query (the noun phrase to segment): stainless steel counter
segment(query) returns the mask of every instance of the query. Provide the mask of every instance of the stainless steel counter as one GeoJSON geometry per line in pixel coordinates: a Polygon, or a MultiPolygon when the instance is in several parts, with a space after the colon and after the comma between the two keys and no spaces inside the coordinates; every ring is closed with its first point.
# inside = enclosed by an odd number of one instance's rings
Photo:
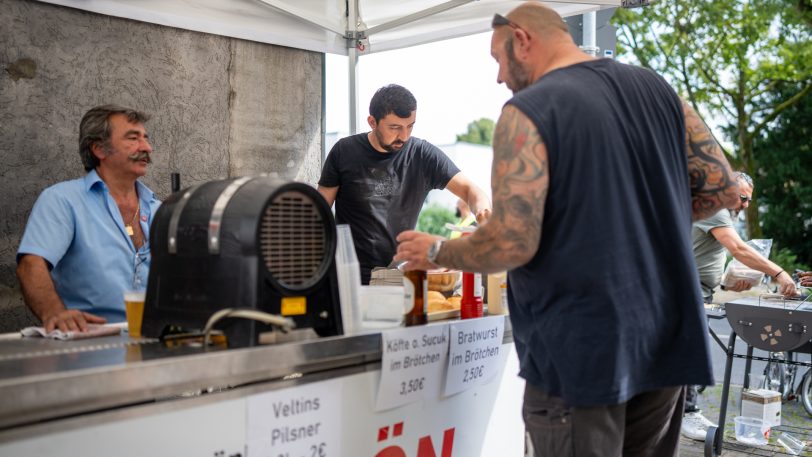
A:
{"type": "MultiPolygon", "coordinates": [[[[381,359],[381,332],[377,331],[354,336],[341,336],[237,349],[204,350],[200,348],[167,348],[155,340],[131,338],[124,334],[117,336],[74,341],[58,341],[35,338],[0,339],[0,433],[35,424],[45,423],[81,415],[208,393],[230,392],[258,383],[291,379],[305,379],[309,376],[335,369],[357,366],[361,369],[375,369],[381,359]]],[[[506,316],[504,343],[512,342],[512,333],[506,316]]]]}

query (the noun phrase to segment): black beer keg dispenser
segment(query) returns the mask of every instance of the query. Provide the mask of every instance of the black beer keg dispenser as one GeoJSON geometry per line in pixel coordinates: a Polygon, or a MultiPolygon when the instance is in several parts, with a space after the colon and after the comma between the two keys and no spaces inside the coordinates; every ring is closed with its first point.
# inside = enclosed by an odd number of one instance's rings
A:
{"type": "MultiPolygon", "coordinates": [[[[336,229],[332,212],[316,189],[306,184],[264,176],[212,181],[173,193],[159,208],[150,230],[152,259],[147,290],[142,333],[149,337],[160,337],[171,325],[190,331],[201,331],[211,315],[224,308],[247,308],[292,318],[298,328],[312,328],[321,336],[342,334],[335,261],[336,229]]],[[[270,330],[264,323],[229,317],[215,326],[224,332],[231,347],[257,345],[259,333],[270,330]]]]}

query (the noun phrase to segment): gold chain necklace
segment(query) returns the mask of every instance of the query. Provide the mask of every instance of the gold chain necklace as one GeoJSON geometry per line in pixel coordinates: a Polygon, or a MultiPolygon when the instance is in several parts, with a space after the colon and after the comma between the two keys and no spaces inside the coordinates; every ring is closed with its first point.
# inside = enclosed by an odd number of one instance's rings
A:
{"type": "Polygon", "coordinates": [[[129,236],[133,237],[134,236],[134,232],[133,225],[136,221],[138,215],[140,211],[140,199],[138,202],[137,208],[130,222],[130,223],[125,225],[125,228],[129,236]]]}

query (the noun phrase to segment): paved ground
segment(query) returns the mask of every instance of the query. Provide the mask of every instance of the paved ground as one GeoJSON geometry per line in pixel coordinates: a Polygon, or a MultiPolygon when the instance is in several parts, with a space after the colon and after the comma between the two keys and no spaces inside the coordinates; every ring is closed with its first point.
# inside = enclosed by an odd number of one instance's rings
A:
{"type": "MultiPolygon", "coordinates": [[[[731,379],[731,391],[729,395],[727,414],[725,425],[725,449],[721,455],[725,457],[738,457],[748,455],[771,456],[792,455],[775,442],[779,433],[773,433],[769,445],[761,448],[748,448],[736,442],[733,427],[733,418],[739,414],[740,406],[740,395],[744,372],[744,359],[735,359],[731,379]]],[[[808,447],[800,455],[805,456],[812,456],[812,419],[798,401],[789,401],[782,404],[782,428],[803,440],[808,442],[808,447]]],[[[717,385],[706,389],[700,396],[698,403],[707,417],[714,422],[718,422],[725,362],[726,358],[723,350],[712,340],[712,354],[717,385]]],[[[704,455],[704,443],[682,437],[679,457],[698,457],[704,455]]],[[[710,322],[710,326],[725,343],[731,330],[725,319],[710,322]]],[[[716,301],[721,302],[729,301],[739,296],[756,295],[759,292],[748,292],[740,294],[723,292],[715,296],[716,301]]],[[[751,373],[762,373],[764,362],[754,362],[751,373]]],[[[736,352],[744,352],[746,348],[739,339],[736,352]]],[[[810,355],[804,355],[801,360],[810,361],[810,355]]],[[[754,355],[759,355],[759,351],[755,351],[754,355]]]]}

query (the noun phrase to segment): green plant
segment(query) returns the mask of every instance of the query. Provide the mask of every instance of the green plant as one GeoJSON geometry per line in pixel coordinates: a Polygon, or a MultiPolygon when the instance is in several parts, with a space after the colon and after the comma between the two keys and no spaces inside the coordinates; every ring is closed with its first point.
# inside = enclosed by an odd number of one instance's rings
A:
{"type": "Polygon", "coordinates": [[[475,144],[492,145],[492,140],[495,124],[493,120],[486,118],[481,118],[468,124],[466,133],[456,135],[456,140],[459,142],[465,142],[475,144]]]}
{"type": "Polygon", "coordinates": [[[799,261],[796,254],[791,249],[784,247],[775,252],[771,256],[771,260],[782,268],[787,272],[791,274],[797,269],[805,271],[811,270],[809,266],[799,261]]]}
{"type": "Polygon", "coordinates": [[[436,235],[447,237],[450,235],[450,230],[445,227],[445,223],[454,223],[456,219],[454,212],[446,207],[437,204],[433,204],[422,209],[419,216],[416,230],[436,235]]]}

